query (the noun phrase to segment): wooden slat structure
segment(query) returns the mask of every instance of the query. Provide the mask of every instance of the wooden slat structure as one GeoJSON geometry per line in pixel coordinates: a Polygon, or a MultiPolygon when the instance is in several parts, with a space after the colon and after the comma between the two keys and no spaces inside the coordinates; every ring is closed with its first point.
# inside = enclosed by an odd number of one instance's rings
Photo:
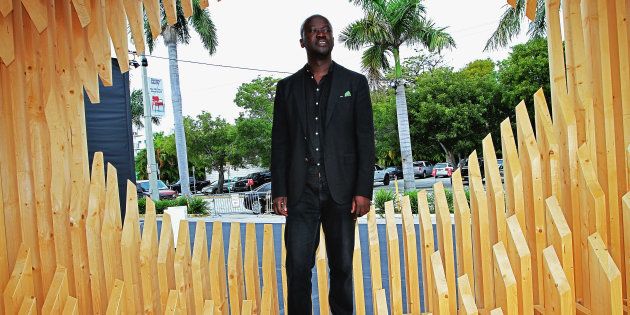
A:
{"type": "MultiPolygon", "coordinates": [[[[490,134],[481,143],[482,152],[470,154],[469,201],[460,171],[453,173],[454,215],[449,215],[445,188],[440,184],[434,185],[435,217],[430,214],[426,191],[418,192],[418,217],[413,217],[409,197],[402,197],[402,206],[386,205],[384,240],[380,240],[374,208],[367,216],[368,243],[361,244],[358,226],[355,232],[354,288],[357,314],[581,314],[629,314],[630,301],[630,1],[573,0],[511,1],[507,3],[520,6],[531,20],[544,4],[552,90],[536,92],[533,103],[516,105],[516,130],[507,118],[500,126],[500,143],[505,172],[499,173],[496,150],[490,134]],[[395,208],[402,211],[402,234],[398,229],[395,208]],[[370,292],[365,292],[364,272],[368,267],[370,292]],[[369,265],[362,265],[361,251],[369,252],[369,265]],[[381,241],[386,247],[387,262],[381,260],[381,241]],[[535,117],[529,117],[527,108],[535,107],[535,117]],[[383,277],[381,263],[386,263],[388,274],[383,277]],[[551,93],[551,104],[546,103],[544,93],[551,93]],[[483,175],[477,158],[483,156],[483,175]],[[365,309],[370,296],[373,308],[365,309]]],[[[104,156],[98,152],[88,166],[83,90],[92,102],[99,102],[98,84],[111,85],[111,49],[117,54],[122,71],[128,71],[129,28],[136,51],[144,52],[144,17],[154,39],[161,33],[160,9],[169,25],[176,23],[176,0],[4,0],[0,2],[0,278],[0,314],[280,314],[280,302],[286,311],[286,274],[283,248],[278,258],[274,249],[275,227],[246,224],[243,240],[239,223],[228,226],[216,220],[209,234],[209,223],[197,221],[193,241],[188,220],[180,221],[176,245],[169,214],[162,216],[160,234],[154,203],[148,200],[142,234],[134,185],[128,182],[124,225],[121,215],[117,173],[114,165],[104,165],[104,156]],[[263,231],[263,239],[256,240],[257,228],[263,231]],[[225,228],[230,228],[229,239],[224,239],[225,228]]],[[[327,257],[322,235],[316,259],[321,314],[329,314],[327,257]]],[[[184,0],[180,4],[185,17],[209,6],[209,1],[184,0]]]]}

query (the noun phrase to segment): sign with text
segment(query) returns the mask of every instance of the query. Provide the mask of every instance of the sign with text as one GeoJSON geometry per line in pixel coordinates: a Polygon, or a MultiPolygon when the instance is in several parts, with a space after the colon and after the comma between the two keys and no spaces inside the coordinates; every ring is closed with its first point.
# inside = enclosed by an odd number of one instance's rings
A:
{"type": "Polygon", "coordinates": [[[162,79],[153,78],[149,78],[149,93],[151,105],[151,113],[152,117],[163,117],[165,114],[165,109],[163,87],[162,79]]]}

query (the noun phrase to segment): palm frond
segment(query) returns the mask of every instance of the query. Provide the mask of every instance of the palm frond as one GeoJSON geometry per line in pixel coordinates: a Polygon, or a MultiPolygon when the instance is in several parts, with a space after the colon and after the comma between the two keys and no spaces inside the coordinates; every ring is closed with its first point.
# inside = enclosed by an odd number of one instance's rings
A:
{"type": "Polygon", "coordinates": [[[339,36],[339,40],[348,48],[352,50],[357,50],[366,45],[376,42],[384,43],[389,41],[391,37],[389,33],[388,25],[372,14],[368,14],[367,16],[360,20],[353,22],[344,29],[342,31],[339,36]]]}
{"type": "Polygon", "coordinates": [[[350,2],[362,8],[364,12],[377,12],[384,15],[385,13],[387,4],[387,0],[350,0],[350,2]]]}
{"type": "Polygon", "coordinates": [[[387,57],[391,54],[388,50],[388,46],[381,44],[375,44],[364,51],[362,58],[362,65],[363,71],[367,73],[370,81],[379,81],[382,77],[382,71],[387,71],[390,67],[389,62],[387,57]]]}
{"type": "Polygon", "coordinates": [[[199,1],[195,0],[193,7],[193,15],[190,19],[191,24],[198,34],[204,46],[208,51],[209,55],[213,55],[216,51],[218,44],[217,36],[216,32],[216,28],[214,24],[208,11],[203,9],[199,6],[199,1]]]}
{"type": "Polygon", "coordinates": [[[525,14],[526,0],[517,0],[514,8],[506,4],[506,9],[502,15],[496,30],[493,33],[486,43],[484,50],[485,51],[493,50],[498,48],[507,46],[511,40],[513,38],[519,34],[521,30],[521,24],[525,14]]]}
{"type": "Polygon", "coordinates": [[[443,50],[456,47],[456,44],[452,36],[446,32],[446,27],[436,27],[434,22],[427,18],[423,18],[411,22],[413,23],[405,28],[406,30],[401,39],[401,42],[411,46],[412,45],[420,44],[425,47],[431,52],[439,52],[443,50]]]}
{"type": "Polygon", "coordinates": [[[426,11],[424,5],[418,0],[395,0],[388,3],[386,18],[389,23],[395,30],[399,24],[405,24],[405,21],[416,19],[420,18],[426,11]]]}

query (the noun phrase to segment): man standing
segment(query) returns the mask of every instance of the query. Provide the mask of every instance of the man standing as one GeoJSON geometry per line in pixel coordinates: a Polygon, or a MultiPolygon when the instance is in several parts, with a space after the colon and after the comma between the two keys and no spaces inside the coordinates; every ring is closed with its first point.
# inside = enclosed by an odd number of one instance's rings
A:
{"type": "Polygon", "coordinates": [[[372,109],[367,79],[362,75],[344,68],[332,61],[331,54],[334,44],[331,26],[327,18],[314,14],[302,23],[300,45],[306,50],[308,62],[300,71],[278,82],[275,101],[272,135],[272,191],[274,212],[287,217],[285,230],[286,266],[288,281],[288,315],[312,314],[311,279],[320,232],[320,223],[324,232],[330,271],[330,287],[329,300],[332,314],[353,314],[352,265],[356,218],[369,212],[372,194],[375,154],[372,109]]]}

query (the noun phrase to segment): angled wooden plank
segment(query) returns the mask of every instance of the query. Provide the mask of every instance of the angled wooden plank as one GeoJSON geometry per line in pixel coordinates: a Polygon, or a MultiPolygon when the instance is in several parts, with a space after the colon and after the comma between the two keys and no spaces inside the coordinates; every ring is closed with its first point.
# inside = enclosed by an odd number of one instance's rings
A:
{"type": "Polygon", "coordinates": [[[560,0],[546,0],[544,5],[545,15],[545,22],[548,46],[549,66],[551,97],[552,102],[558,102],[558,94],[567,95],[567,87],[565,63],[562,36],[562,30],[560,26],[560,0]]]}
{"type": "Polygon", "coordinates": [[[122,230],[121,249],[123,276],[125,283],[125,290],[126,310],[129,312],[142,312],[143,307],[142,292],[142,287],[140,271],[138,267],[140,263],[139,255],[141,238],[139,228],[139,219],[137,199],[137,191],[134,184],[129,181],[127,183],[127,199],[125,217],[125,222],[122,230]]]}
{"type": "Polygon", "coordinates": [[[25,297],[19,310],[17,314],[20,315],[36,315],[37,313],[37,309],[35,297],[25,297]]]}
{"type": "Polygon", "coordinates": [[[319,245],[317,249],[315,258],[317,275],[318,291],[320,298],[319,315],[326,315],[330,314],[330,310],[328,290],[328,269],[327,254],[323,229],[320,229],[320,239],[319,245]]]}
{"type": "MultiPolygon", "coordinates": [[[[213,315],[214,313],[214,301],[210,300],[206,300],[204,303],[203,315],[213,315]]],[[[245,300],[244,303],[246,302],[245,300]]],[[[250,313],[251,315],[251,312],[250,313]]]]}
{"type": "Polygon", "coordinates": [[[124,303],[123,296],[125,288],[124,289],[125,283],[119,279],[115,279],[115,280],[112,286],[112,289],[109,296],[108,305],[106,313],[108,315],[118,315],[124,313],[124,303]]]}
{"type": "Polygon", "coordinates": [[[90,44],[90,39],[88,29],[82,26],[77,12],[73,11],[71,14],[72,21],[71,29],[73,41],[73,45],[71,45],[72,57],[71,57],[78,76],[83,84],[86,92],[91,102],[96,103],[100,102],[100,95],[97,63],[95,55],[94,46],[90,44]]]}
{"type": "MultiPolygon", "coordinates": [[[[5,288],[9,280],[10,275],[9,268],[9,256],[7,242],[7,235],[6,233],[7,229],[5,223],[5,210],[3,207],[3,202],[0,202],[0,288],[5,288]]],[[[3,195],[2,180],[0,180],[0,200],[4,200],[3,195]]],[[[4,310],[4,299],[0,299],[0,310],[4,310]]],[[[2,178],[2,169],[0,166],[0,178],[2,178]]],[[[7,213],[9,210],[7,208],[7,213]]]]}
{"type": "Polygon", "coordinates": [[[107,296],[103,260],[103,252],[101,240],[101,232],[106,198],[105,194],[106,190],[103,155],[102,152],[96,152],[93,157],[92,174],[89,190],[88,216],[86,220],[87,227],[86,232],[88,259],[90,274],[90,282],[92,294],[92,302],[93,312],[103,314],[106,310],[107,296]]]}
{"type": "MultiPolygon", "coordinates": [[[[263,288],[267,288],[269,292],[268,297],[272,302],[270,310],[270,314],[275,315],[279,314],[278,303],[278,297],[275,252],[274,248],[273,227],[271,224],[264,224],[264,234],[263,239],[264,243],[263,248],[263,288]]],[[[321,240],[317,258],[316,259],[317,270],[319,276],[321,263],[317,261],[320,260],[323,251],[323,257],[325,260],[325,247],[322,247],[324,237],[320,235],[321,240]]],[[[322,298],[320,301],[320,309],[327,307],[327,301],[322,298]]],[[[221,247],[221,252],[223,252],[223,247],[221,247]]],[[[320,295],[322,289],[320,286],[320,295]]],[[[263,304],[265,299],[263,295],[263,304]]],[[[227,307],[225,314],[227,315],[227,307]]]]}
{"type": "Polygon", "coordinates": [[[23,299],[27,296],[34,296],[34,290],[33,271],[31,261],[31,252],[23,242],[20,247],[12,273],[8,283],[3,292],[4,305],[5,314],[16,314],[21,306],[23,299]]]}
{"type": "MultiPolygon", "coordinates": [[[[18,187],[16,164],[16,157],[13,150],[15,137],[13,135],[14,131],[12,127],[13,113],[11,109],[11,97],[10,78],[8,70],[4,64],[0,62],[0,96],[2,101],[0,103],[0,146],[8,150],[0,150],[0,167],[3,176],[0,179],[2,183],[3,196],[2,201],[4,209],[4,222],[20,222],[18,187]]],[[[22,237],[20,224],[9,224],[5,226],[7,235],[12,235],[12,242],[7,242],[8,270],[12,270],[15,262],[22,237]]],[[[59,186],[50,187],[52,192],[59,192],[59,186]]],[[[52,200],[61,199],[65,194],[60,194],[52,200]]],[[[54,157],[61,157],[64,152],[60,152],[54,157]]],[[[53,171],[58,170],[53,167],[53,171]]],[[[9,272],[6,273],[8,278],[9,272]]]]}
{"type": "Polygon", "coordinates": [[[400,260],[398,234],[394,217],[394,207],[392,201],[387,201],[385,205],[386,231],[387,243],[388,271],[389,279],[390,302],[391,312],[397,314],[402,314],[403,310],[402,299],[402,290],[401,283],[402,279],[400,268],[400,260]]]}
{"type": "Polygon", "coordinates": [[[590,159],[589,149],[585,143],[578,150],[577,154],[578,158],[579,166],[580,208],[580,217],[581,225],[579,230],[580,236],[580,246],[582,263],[581,265],[583,289],[583,305],[590,309],[591,307],[591,299],[593,287],[590,283],[590,268],[589,249],[587,240],[590,235],[597,232],[602,236],[604,221],[605,196],[602,189],[598,182],[592,162],[590,159]]]}
{"type": "MultiPolygon", "coordinates": [[[[586,73],[587,61],[585,56],[584,39],[582,32],[583,28],[582,25],[581,10],[579,1],[561,1],[563,17],[565,26],[563,29],[566,48],[565,52],[567,77],[568,96],[572,98],[575,105],[573,109],[578,123],[578,135],[581,144],[585,141],[584,128],[584,108],[582,102],[586,99],[592,99],[592,94],[591,87],[586,84],[586,73]]],[[[554,119],[558,117],[554,115],[554,119]]]]}
{"type": "Polygon", "coordinates": [[[195,241],[193,249],[191,264],[192,266],[192,285],[195,313],[199,314],[202,313],[206,301],[211,299],[210,280],[209,264],[207,240],[206,223],[204,220],[197,221],[195,232],[195,241]]]}
{"type": "Polygon", "coordinates": [[[165,213],[162,218],[161,232],[159,240],[157,264],[158,264],[158,271],[157,275],[159,284],[161,305],[165,306],[168,301],[168,294],[170,290],[176,289],[175,280],[174,262],[175,252],[173,234],[170,215],[165,213]]]}
{"type": "MultiPolygon", "coordinates": [[[[210,257],[210,270],[212,270],[211,277],[210,276],[212,297],[215,303],[215,313],[227,315],[229,310],[228,297],[226,273],[223,235],[222,230],[222,222],[218,221],[214,221],[213,224],[212,239],[210,257]]],[[[274,301],[278,300],[276,295],[274,301]]],[[[273,242],[271,238],[268,242],[273,242]]],[[[274,266],[274,272],[275,270],[275,263],[274,266]]]]}
{"type": "MultiPolygon", "coordinates": [[[[363,275],[363,271],[361,255],[361,248],[358,225],[355,225],[355,236],[353,258],[353,283],[354,293],[355,307],[355,311],[357,315],[366,315],[364,292],[363,275]]],[[[417,272],[416,274],[416,280],[417,278],[417,272]]]]}
{"type": "Polygon", "coordinates": [[[145,14],[147,18],[153,39],[156,39],[160,35],[161,31],[160,10],[160,6],[159,1],[151,0],[143,0],[145,10],[145,14]]]}
{"type": "MultiPolygon", "coordinates": [[[[630,270],[630,228],[624,228],[624,240],[625,252],[624,250],[625,258],[624,256],[625,264],[625,270],[630,270]]],[[[630,227],[630,191],[624,195],[622,200],[623,204],[623,211],[624,227],[630,227]]],[[[625,282],[625,297],[626,301],[630,303],[630,276],[626,275],[625,282]]]]}
{"type": "Polygon", "coordinates": [[[620,272],[607,249],[599,233],[594,233],[588,237],[590,276],[590,283],[593,288],[597,288],[597,290],[591,290],[591,308],[592,314],[602,314],[621,315],[623,312],[623,306],[621,276],[620,272]]]}
{"type": "Polygon", "coordinates": [[[90,0],[72,0],[72,2],[74,9],[77,13],[82,27],[86,27],[91,21],[91,11],[90,4],[91,6],[90,0]]]}
{"type": "Polygon", "coordinates": [[[559,163],[563,166],[559,168],[559,176],[565,180],[560,181],[560,190],[561,190],[559,202],[560,206],[563,211],[573,235],[573,243],[576,249],[573,253],[574,257],[575,292],[577,300],[582,300],[583,295],[581,278],[582,274],[581,260],[581,251],[577,249],[580,243],[580,199],[578,185],[578,165],[576,152],[578,147],[577,129],[575,116],[568,98],[562,97],[558,103],[552,103],[552,106],[557,107],[555,120],[556,132],[559,149],[559,163]]]}
{"type": "MultiPolygon", "coordinates": [[[[435,302],[434,297],[430,290],[433,286],[434,281],[431,260],[431,255],[435,250],[433,228],[427,198],[427,194],[425,190],[420,190],[418,193],[418,205],[419,223],[421,260],[422,266],[422,277],[424,292],[424,306],[425,310],[432,310],[436,302],[435,302]]],[[[370,265],[373,268],[372,262],[370,265]]]]}
{"type": "Polygon", "coordinates": [[[62,315],[77,315],[79,314],[78,307],[78,301],[75,297],[68,296],[66,303],[62,311],[62,315]]]}
{"type": "Polygon", "coordinates": [[[58,314],[62,313],[64,307],[69,296],[67,276],[66,277],[67,270],[63,267],[59,267],[56,271],[54,277],[43,304],[42,310],[42,314],[58,314]]]}
{"type": "Polygon", "coordinates": [[[564,315],[575,314],[575,307],[571,287],[556,253],[553,246],[550,246],[543,250],[544,264],[544,269],[545,275],[544,279],[545,293],[545,314],[562,314],[564,315]]]}
{"type": "MultiPolygon", "coordinates": [[[[441,255],[446,277],[449,297],[453,297],[456,296],[456,284],[455,280],[456,276],[455,263],[455,255],[453,247],[452,226],[451,219],[442,181],[433,185],[434,197],[434,201],[436,212],[436,222],[438,241],[438,246],[440,254],[441,255]]],[[[456,313],[457,308],[456,299],[449,299],[449,309],[451,313],[456,313]]]]}
{"type": "Polygon", "coordinates": [[[12,1],[2,1],[4,2],[0,3],[0,14],[3,16],[1,17],[6,17],[13,9],[13,5],[12,1]]]}
{"type": "Polygon", "coordinates": [[[505,314],[518,314],[518,305],[517,284],[515,276],[512,270],[508,256],[503,242],[499,242],[493,246],[494,266],[495,292],[496,306],[500,306],[505,314]]]}
{"type": "Polygon", "coordinates": [[[458,169],[452,174],[452,178],[454,213],[455,225],[456,247],[457,268],[459,276],[466,274],[469,276],[468,281],[474,289],[473,249],[471,235],[471,215],[470,210],[463,186],[461,175],[461,171],[458,169]]]}
{"type": "Polygon", "coordinates": [[[108,5],[105,6],[106,24],[116,55],[121,72],[127,72],[129,69],[128,42],[127,35],[127,23],[124,10],[123,0],[109,0],[108,5]]]}
{"type": "Polygon", "coordinates": [[[178,308],[181,308],[184,313],[191,314],[195,313],[195,306],[193,298],[192,285],[193,280],[191,270],[191,253],[188,220],[180,220],[179,225],[177,243],[177,247],[175,252],[174,265],[176,289],[179,297],[178,308]]]}
{"type": "Polygon", "coordinates": [[[253,304],[251,300],[244,300],[242,304],[241,314],[244,315],[250,315],[254,314],[253,311],[253,304]]]}
{"type": "MultiPolygon", "coordinates": [[[[10,65],[13,61],[15,57],[14,35],[13,32],[12,13],[8,13],[3,16],[0,16],[0,41],[4,44],[0,46],[0,57],[5,65],[10,65]]],[[[12,4],[12,1],[2,1],[2,7],[7,3],[12,4]]]]}
{"type": "MultiPolygon", "coordinates": [[[[413,314],[420,314],[421,309],[419,285],[418,262],[418,248],[416,238],[416,233],[414,220],[411,209],[410,198],[409,196],[403,196],[402,203],[402,218],[404,245],[404,264],[406,272],[407,296],[408,305],[407,306],[407,311],[413,314]]],[[[355,237],[355,256],[360,262],[360,247],[357,251],[357,246],[360,246],[358,238],[358,225],[357,228],[357,233],[355,237]]],[[[363,295],[361,292],[361,298],[363,295]]]]}
{"type": "Polygon", "coordinates": [[[162,310],[162,307],[160,295],[159,280],[156,276],[158,273],[158,263],[157,265],[158,249],[157,225],[155,205],[152,199],[146,198],[146,212],[144,220],[144,225],[142,233],[142,238],[140,248],[140,268],[143,303],[143,309],[145,313],[160,314],[162,310]]]}
{"type": "Polygon", "coordinates": [[[165,307],[164,314],[167,315],[175,315],[180,314],[180,303],[181,301],[178,293],[177,290],[170,290],[168,294],[168,299],[165,307]]]}
{"type": "Polygon", "coordinates": [[[375,305],[376,310],[375,314],[378,315],[386,315],[390,313],[388,313],[388,309],[385,290],[383,289],[379,289],[376,294],[375,305]]]}
{"type": "Polygon", "coordinates": [[[489,309],[494,307],[493,285],[492,262],[492,247],[489,232],[489,218],[486,195],[482,182],[480,169],[476,151],[473,151],[468,160],[471,211],[473,215],[473,255],[475,264],[475,284],[476,300],[479,307],[485,309],[489,309]]]}
{"type": "Polygon", "coordinates": [[[101,241],[103,253],[103,263],[105,279],[106,291],[109,296],[114,288],[115,279],[123,279],[121,252],[122,224],[119,198],[117,170],[108,162],[106,192],[106,197],[101,235],[101,241]]]}
{"type": "Polygon", "coordinates": [[[532,280],[531,261],[531,255],[523,232],[518,221],[517,217],[513,215],[507,219],[508,235],[507,251],[517,284],[518,300],[518,314],[530,314],[534,313],[532,280]]]}
{"type": "Polygon", "coordinates": [[[253,305],[253,313],[258,314],[261,301],[261,294],[259,270],[258,259],[255,223],[248,223],[246,227],[245,254],[244,259],[245,287],[246,285],[245,295],[247,300],[251,300],[253,305]]]}
{"type": "Polygon", "coordinates": [[[21,0],[22,4],[26,10],[37,30],[40,34],[47,26],[48,18],[48,11],[46,6],[47,4],[45,0],[21,0]]]}
{"type": "Polygon", "coordinates": [[[208,7],[209,7],[209,0],[200,0],[199,4],[200,6],[200,8],[204,9],[208,7]]]}
{"type": "Polygon", "coordinates": [[[506,209],[503,189],[503,185],[496,156],[491,134],[488,134],[482,141],[483,148],[484,168],[486,183],[486,192],[488,204],[491,244],[495,244],[498,242],[507,242],[506,219],[506,209]]]}
{"type": "Polygon", "coordinates": [[[240,223],[236,222],[232,222],[230,228],[230,232],[229,249],[227,265],[228,265],[228,280],[231,314],[240,315],[240,311],[242,307],[242,303],[244,296],[243,262],[242,258],[241,239],[240,235],[241,235],[240,223]]]}
{"type": "Polygon", "coordinates": [[[185,17],[187,18],[193,15],[193,4],[192,0],[182,0],[181,3],[181,4],[183,11],[185,17]]]}
{"type": "Polygon", "coordinates": [[[507,118],[500,124],[501,134],[501,147],[504,164],[505,195],[507,207],[507,216],[516,214],[521,228],[525,229],[525,213],[523,180],[523,176],[518,153],[511,125],[509,118],[507,118]]]}
{"type": "MultiPolygon", "coordinates": [[[[378,290],[383,288],[381,276],[380,248],[376,221],[376,215],[373,205],[367,215],[367,221],[369,245],[370,272],[371,278],[372,296],[372,300],[375,301],[378,290]]],[[[373,305],[373,313],[377,313],[377,307],[375,303],[373,305]]]]}
{"type": "Polygon", "coordinates": [[[544,199],[553,195],[560,200],[562,200],[560,186],[560,182],[559,148],[548,107],[542,88],[535,92],[534,99],[536,134],[537,141],[542,159],[542,176],[544,199]]]}
{"type": "Polygon", "coordinates": [[[501,308],[498,308],[491,310],[489,314],[492,315],[503,315],[504,313],[502,309],[501,308]]]}
{"type": "Polygon", "coordinates": [[[91,21],[87,27],[89,42],[96,64],[99,76],[104,86],[112,86],[111,61],[111,53],[109,35],[106,24],[105,17],[105,0],[91,0],[91,21]]]}
{"type": "Polygon", "coordinates": [[[438,250],[431,255],[431,260],[434,283],[432,288],[431,286],[431,293],[434,297],[435,304],[432,308],[432,313],[438,315],[447,314],[451,314],[449,310],[450,308],[450,304],[449,300],[451,299],[448,291],[448,287],[445,273],[442,262],[441,257],[438,250]]]}
{"type": "Polygon", "coordinates": [[[125,11],[131,32],[132,37],[135,45],[135,49],[139,55],[145,53],[145,47],[143,27],[143,17],[141,5],[141,2],[137,0],[123,0],[125,11]]]}
{"type": "Polygon", "coordinates": [[[547,237],[547,244],[553,246],[569,284],[571,291],[571,296],[575,297],[574,274],[572,233],[560,207],[556,197],[553,196],[546,199],[546,215],[547,237]]]}
{"type": "Polygon", "coordinates": [[[459,307],[459,314],[466,315],[475,315],[479,314],[475,301],[474,293],[473,292],[469,280],[470,277],[466,274],[462,274],[458,279],[458,283],[459,307]]]}
{"type": "Polygon", "coordinates": [[[167,20],[167,24],[171,26],[178,22],[177,21],[176,6],[176,1],[174,0],[163,0],[162,2],[167,20]]]}
{"type": "Polygon", "coordinates": [[[525,232],[527,236],[529,247],[532,252],[532,271],[534,278],[533,287],[541,289],[534,291],[534,303],[540,305],[544,305],[544,293],[542,287],[542,251],[546,244],[546,240],[544,224],[545,217],[542,186],[542,168],[541,156],[525,104],[522,101],[516,108],[517,132],[519,155],[524,176],[523,179],[525,209],[531,209],[525,213],[525,232]]]}
{"type": "Polygon", "coordinates": [[[530,21],[534,21],[536,15],[536,11],[537,1],[535,0],[527,0],[526,7],[526,15],[530,21]]]}
{"type": "MultiPolygon", "coordinates": [[[[26,41],[30,40],[27,35],[24,20],[28,18],[19,1],[13,0],[14,9],[12,13],[13,21],[14,37],[24,39],[15,43],[15,59],[8,68],[11,79],[10,81],[12,100],[13,124],[15,143],[16,170],[19,175],[19,187],[18,194],[19,198],[20,220],[22,236],[22,242],[32,250],[31,259],[33,270],[33,276],[35,295],[39,304],[44,300],[42,270],[37,228],[34,183],[33,177],[32,151],[29,145],[31,136],[31,131],[27,123],[26,98],[27,84],[25,76],[27,58],[26,41]]],[[[20,306],[21,300],[16,309],[20,306]]]]}

